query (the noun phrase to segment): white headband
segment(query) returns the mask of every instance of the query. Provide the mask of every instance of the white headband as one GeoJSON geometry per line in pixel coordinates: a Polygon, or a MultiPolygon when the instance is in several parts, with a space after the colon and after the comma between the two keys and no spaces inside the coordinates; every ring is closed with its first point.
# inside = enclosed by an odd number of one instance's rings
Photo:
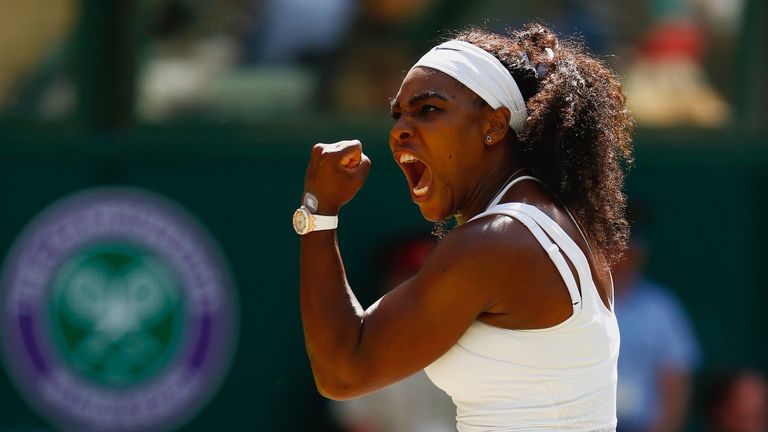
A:
{"type": "Polygon", "coordinates": [[[510,73],[496,57],[484,50],[470,43],[456,40],[451,40],[436,46],[419,59],[411,69],[422,66],[438,70],[452,77],[466,86],[490,105],[494,110],[502,106],[506,107],[512,112],[509,124],[517,133],[521,132],[525,127],[527,119],[527,111],[523,97],[515,81],[510,73]]]}

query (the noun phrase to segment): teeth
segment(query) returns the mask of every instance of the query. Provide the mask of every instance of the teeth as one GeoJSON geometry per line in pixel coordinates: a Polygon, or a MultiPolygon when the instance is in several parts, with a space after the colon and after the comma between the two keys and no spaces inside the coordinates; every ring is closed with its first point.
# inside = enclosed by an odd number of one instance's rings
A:
{"type": "Polygon", "coordinates": [[[420,197],[426,195],[427,191],[428,193],[429,186],[423,186],[425,187],[417,188],[413,188],[413,191],[414,195],[420,197]]]}
{"type": "Polygon", "coordinates": [[[418,161],[419,160],[412,155],[407,153],[400,155],[399,163],[410,163],[418,161]]]}

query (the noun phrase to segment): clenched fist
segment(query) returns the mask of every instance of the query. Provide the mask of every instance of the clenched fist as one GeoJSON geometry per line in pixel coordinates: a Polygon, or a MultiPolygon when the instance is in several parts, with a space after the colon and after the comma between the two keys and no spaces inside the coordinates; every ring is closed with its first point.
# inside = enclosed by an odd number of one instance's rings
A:
{"type": "Polygon", "coordinates": [[[362,151],[361,141],[355,140],[350,140],[329,144],[317,144],[313,146],[305,178],[304,191],[314,194],[319,202],[317,213],[323,215],[336,215],[341,207],[351,200],[364,183],[368,175],[371,164],[370,160],[362,151]]]}

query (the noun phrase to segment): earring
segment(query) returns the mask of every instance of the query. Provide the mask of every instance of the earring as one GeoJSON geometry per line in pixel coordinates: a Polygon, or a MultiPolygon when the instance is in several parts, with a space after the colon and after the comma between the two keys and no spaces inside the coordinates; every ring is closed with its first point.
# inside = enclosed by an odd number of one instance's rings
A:
{"type": "Polygon", "coordinates": [[[493,139],[492,138],[490,135],[487,135],[486,137],[486,141],[489,145],[491,143],[493,139]]]}

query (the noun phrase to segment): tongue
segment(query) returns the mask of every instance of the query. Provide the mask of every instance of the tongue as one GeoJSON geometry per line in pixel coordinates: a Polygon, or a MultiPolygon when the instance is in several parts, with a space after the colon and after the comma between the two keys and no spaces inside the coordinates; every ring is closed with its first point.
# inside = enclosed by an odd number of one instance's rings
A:
{"type": "Polygon", "coordinates": [[[416,184],[414,188],[419,189],[430,185],[431,179],[431,170],[426,166],[425,165],[424,170],[419,180],[417,186],[416,184]]]}

